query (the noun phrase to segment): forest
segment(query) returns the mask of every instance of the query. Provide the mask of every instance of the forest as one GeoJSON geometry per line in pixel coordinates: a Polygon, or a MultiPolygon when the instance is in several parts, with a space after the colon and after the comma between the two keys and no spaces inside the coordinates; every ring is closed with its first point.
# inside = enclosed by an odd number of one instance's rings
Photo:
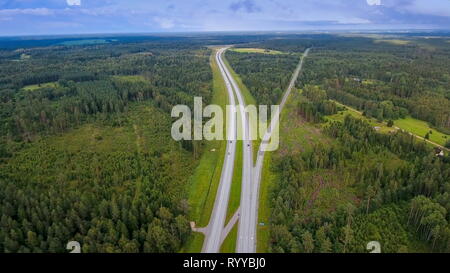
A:
{"type": "Polygon", "coordinates": [[[447,133],[450,131],[450,80],[449,65],[450,45],[445,37],[421,38],[419,34],[392,34],[391,40],[378,38],[384,36],[358,35],[327,35],[323,34],[295,36],[288,39],[269,39],[265,41],[249,43],[247,47],[257,47],[282,51],[293,54],[299,54],[309,47],[314,49],[304,65],[309,68],[302,71],[302,81],[298,82],[300,87],[304,84],[319,85],[325,89],[330,98],[363,111],[367,115],[382,120],[397,119],[410,115],[418,119],[428,122],[437,129],[447,133]],[[400,39],[402,46],[394,43],[400,39]]]}
{"type": "Polygon", "coordinates": [[[176,143],[170,136],[171,119],[170,112],[174,104],[193,104],[193,96],[202,96],[206,104],[211,98],[212,75],[209,64],[210,50],[193,42],[182,42],[178,39],[164,41],[145,39],[110,44],[69,46],[57,45],[0,50],[0,121],[1,125],[0,136],[0,252],[67,252],[66,245],[71,240],[80,242],[83,252],[178,252],[190,234],[188,219],[189,207],[187,201],[188,178],[197,163],[196,159],[201,152],[201,143],[176,143]]]}
{"type": "MultiPolygon", "coordinates": [[[[271,157],[269,167],[272,174],[269,187],[270,219],[268,252],[333,253],[367,253],[366,244],[371,241],[381,242],[382,252],[450,252],[450,158],[446,152],[444,156],[438,156],[434,147],[401,130],[379,132],[365,120],[350,115],[342,116],[341,121],[329,120],[329,116],[343,115],[346,104],[360,111],[363,117],[373,118],[392,127],[396,120],[411,116],[417,119],[426,121],[434,129],[444,132],[449,132],[450,111],[450,69],[449,65],[450,47],[445,38],[426,39],[406,35],[394,37],[408,41],[401,46],[362,35],[353,37],[342,35],[316,35],[312,38],[307,35],[286,40],[280,39],[251,43],[247,47],[281,51],[291,54],[299,54],[309,47],[313,48],[297,83],[298,91],[292,95],[281,126],[281,148],[271,157]]],[[[264,83],[267,78],[262,75],[247,82],[249,90],[264,83]]],[[[235,63],[234,69],[245,74],[244,64],[235,63]]]]}
{"type": "MultiPolygon", "coordinates": [[[[268,39],[265,35],[227,35],[213,36],[203,35],[199,37],[109,36],[96,37],[103,43],[92,43],[92,38],[79,37],[19,39],[13,37],[0,39],[0,199],[0,252],[66,252],[66,244],[72,240],[80,242],[83,252],[179,252],[190,235],[188,194],[189,180],[203,151],[204,142],[198,141],[174,142],[170,136],[170,111],[175,104],[192,105],[194,96],[201,96],[206,105],[212,98],[212,73],[209,62],[212,51],[206,46],[217,44],[254,42],[268,39]]],[[[270,60],[263,60],[266,69],[270,60]]],[[[286,58],[279,66],[289,63],[286,58]]]]}
{"type": "Polygon", "coordinates": [[[443,39],[436,39],[432,42],[422,39],[412,40],[404,46],[362,39],[359,43],[352,43],[344,47],[331,45],[315,48],[315,53],[306,61],[310,69],[304,71],[305,82],[323,86],[330,98],[363,111],[368,116],[374,117],[380,120],[399,119],[410,115],[415,118],[429,122],[434,128],[448,133],[450,129],[450,92],[448,88],[450,84],[449,63],[450,45],[443,39]]]}
{"type": "Polygon", "coordinates": [[[278,104],[304,49],[312,48],[282,119],[280,149],[272,154],[267,167],[273,175],[267,197],[270,208],[268,252],[367,252],[366,245],[369,241],[380,241],[383,252],[450,252],[450,157],[437,155],[436,148],[401,130],[379,132],[365,120],[344,114],[347,105],[362,112],[363,116],[387,123],[390,128],[400,119],[412,117],[425,122],[435,130],[445,133],[450,132],[450,44],[441,38],[425,39],[417,35],[390,34],[407,42],[398,45],[375,36],[312,34],[206,34],[192,37],[102,36],[102,43],[90,43],[93,38],[72,37],[30,40],[13,38],[0,38],[0,200],[0,252],[67,252],[66,244],[73,240],[81,243],[83,252],[180,252],[190,236],[188,190],[191,177],[205,148],[203,141],[174,142],[170,135],[172,105],[181,104],[192,105],[194,96],[202,96],[204,105],[212,101],[211,45],[234,44],[236,48],[258,48],[263,53],[241,53],[227,50],[226,59],[259,104],[278,104]],[[278,54],[264,54],[266,48],[278,54]],[[328,117],[340,115],[339,122],[328,117]]]}
{"type": "Polygon", "coordinates": [[[299,61],[300,57],[292,54],[278,54],[274,55],[257,53],[239,53],[227,50],[226,57],[230,64],[240,76],[252,95],[260,105],[274,105],[279,103],[286,87],[287,87],[292,76],[292,71],[294,71],[299,61]]]}
{"type": "Polygon", "coordinates": [[[423,143],[417,143],[413,137],[401,132],[391,135],[378,133],[364,121],[347,116],[343,123],[335,122],[324,129],[324,134],[338,140],[338,145],[327,147],[318,145],[309,152],[294,156],[287,156],[277,159],[274,167],[280,178],[272,193],[273,206],[272,217],[271,250],[277,252],[365,252],[365,244],[372,240],[379,240],[384,247],[384,252],[404,252],[415,251],[411,236],[419,238],[430,245],[431,251],[448,252],[450,245],[449,205],[450,157],[436,157],[434,150],[423,143]],[[320,213],[311,213],[311,197],[305,187],[310,183],[319,183],[323,186],[329,183],[344,183],[351,189],[352,197],[337,205],[334,210],[320,213]],[[332,181],[324,175],[329,172],[341,179],[332,181]],[[375,157],[379,160],[369,160],[375,157]]]}

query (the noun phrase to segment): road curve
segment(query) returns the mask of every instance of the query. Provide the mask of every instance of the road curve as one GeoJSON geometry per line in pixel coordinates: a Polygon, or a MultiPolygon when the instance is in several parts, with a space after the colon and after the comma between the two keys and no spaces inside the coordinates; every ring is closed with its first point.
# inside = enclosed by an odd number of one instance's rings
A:
{"type": "MultiPolygon", "coordinates": [[[[236,135],[237,131],[236,118],[236,112],[232,111],[227,119],[228,124],[227,137],[227,147],[220,180],[219,188],[217,192],[214,206],[209,224],[205,229],[205,239],[202,251],[204,253],[218,253],[220,249],[222,234],[224,227],[228,205],[230,191],[233,174],[236,150],[236,135]]],[[[236,105],[232,86],[226,72],[226,68],[222,60],[222,54],[228,48],[220,48],[216,54],[216,61],[226,85],[230,105],[236,105]]]]}

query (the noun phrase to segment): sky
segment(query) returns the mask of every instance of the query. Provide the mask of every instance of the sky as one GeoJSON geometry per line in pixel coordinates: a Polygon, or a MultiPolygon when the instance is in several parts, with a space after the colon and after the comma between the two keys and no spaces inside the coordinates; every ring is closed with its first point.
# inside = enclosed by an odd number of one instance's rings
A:
{"type": "Polygon", "coordinates": [[[319,30],[353,30],[450,29],[450,0],[0,0],[0,36],[23,35],[111,33],[193,32],[214,31],[296,31],[319,30]]]}

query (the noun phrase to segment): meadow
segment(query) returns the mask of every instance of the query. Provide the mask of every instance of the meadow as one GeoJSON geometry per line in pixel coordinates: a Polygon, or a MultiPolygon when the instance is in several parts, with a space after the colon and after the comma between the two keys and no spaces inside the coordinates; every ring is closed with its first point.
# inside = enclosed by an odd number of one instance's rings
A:
{"type": "Polygon", "coordinates": [[[273,55],[282,54],[286,54],[280,51],[267,49],[257,48],[231,48],[230,50],[235,52],[244,53],[256,53],[273,55]]]}

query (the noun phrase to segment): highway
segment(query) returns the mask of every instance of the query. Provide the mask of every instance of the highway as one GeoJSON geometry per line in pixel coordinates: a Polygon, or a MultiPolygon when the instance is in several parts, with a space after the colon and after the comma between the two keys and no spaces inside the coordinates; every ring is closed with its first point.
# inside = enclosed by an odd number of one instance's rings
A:
{"type": "MultiPolygon", "coordinates": [[[[214,206],[209,224],[204,230],[205,236],[204,244],[202,250],[203,253],[218,253],[220,250],[222,234],[224,228],[232,180],[233,174],[236,150],[236,143],[237,129],[236,120],[237,120],[235,111],[231,111],[230,115],[227,119],[228,126],[227,133],[227,146],[223,165],[221,175],[219,187],[216,196],[214,206]]],[[[227,88],[229,100],[229,105],[234,105],[236,104],[232,86],[228,77],[227,70],[222,60],[222,54],[228,48],[220,48],[216,54],[216,60],[227,88]]]]}
{"type": "MultiPolygon", "coordinates": [[[[253,165],[253,159],[251,131],[248,117],[245,111],[246,103],[239,87],[223,60],[223,53],[230,47],[225,47],[218,50],[216,54],[216,60],[227,89],[229,100],[229,104],[236,106],[236,97],[239,103],[237,112],[232,111],[228,119],[227,142],[227,147],[218,191],[217,192],[215,202],[210,221],[207,227],[202,229],[205,234],[205,239],[202,251],[204,253],[218,253],[224,237],[227,233],[225,227],[225,222],[233,174],[236,149],[236,140],[238,136],[237,119],[237,114],[239,114],[241,127],[239,133],[241,133],[243,149],[242,184],[240,206],[239,212],[233,216],[234,222],[239,219],[236,253],[252,253],[256,252],[256,229],[258,217],[258,210],[259,190],[264,154],[264,145],[270,140],[272,130],[279,120],[277,115],[272,119],[269,127],[263,138],[259,149],[255,168],[253,165]]],[[[279,109],[279,114],[284,106],[289,95],[303,66],[303,59],[308,55],[309,49],[307,49],[301,59],[294,73],[290,83],[282,99],[279,109]]],[[[228,229],[232,227],[227,225],[228,229]]]]}

